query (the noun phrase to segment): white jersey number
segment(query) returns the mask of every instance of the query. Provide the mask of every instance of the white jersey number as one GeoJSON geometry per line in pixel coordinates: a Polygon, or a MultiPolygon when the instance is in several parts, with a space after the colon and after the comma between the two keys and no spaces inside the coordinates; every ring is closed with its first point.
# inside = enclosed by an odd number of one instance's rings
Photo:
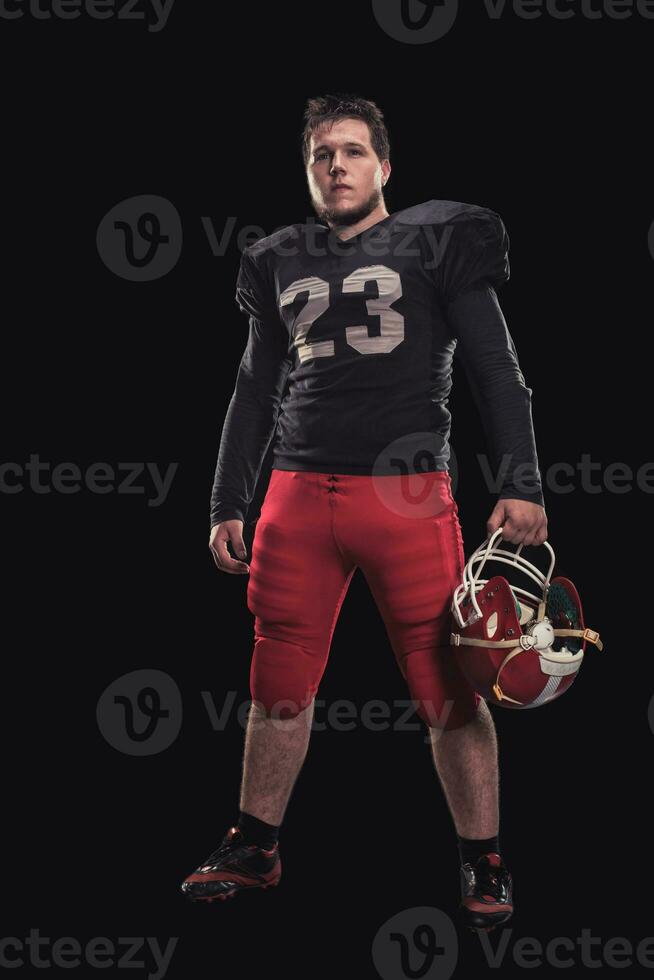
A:
{"type": "MultiPolygon", "coordinates": [[[[370,336],[366,325],[354,325],[346,327],[346,337],[348,344],[363,354],[390,352],[404,340],[404,317],[389,305],[403,296],[399,274],[385,265],[372,265],[357,269],[343,280],[343,293],[363,292],[367,281],[376,281],[380,296],[365,301],[369,315],[377,315],[380,319],[380,336],[370,336]]],[[[293,343],[297,350],[301,364],[312,358],[334,356],[334,340],[307,342],[307,335],[315,320],[329,308],[329,283],[318,277],[309,277],[292,283],[280,296],[280,303],[282,307],[293,302],[299,293],[308,291],[309,299],[294,321],[292,328],[293,343]]]]}

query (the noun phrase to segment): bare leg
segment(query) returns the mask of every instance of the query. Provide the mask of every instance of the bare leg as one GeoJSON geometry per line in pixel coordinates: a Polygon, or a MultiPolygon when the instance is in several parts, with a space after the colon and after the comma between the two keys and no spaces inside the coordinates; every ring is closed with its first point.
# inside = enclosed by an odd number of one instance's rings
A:
{"type": "Polygon", "coordinates": [[[499,831],[499,775],[496,731],[487,703],[483,699],[479,705],[476,717],[468,724],[450,732],[430,728],[432,752],[436,768],[458,835],[468,839],[485,839],[497,835],[499,831]]]}
{"type": "Polygon", "coordinates": [[[241,810],[265,822],[278,826],[282,823],[287,804],[307,752],[314,710],[314,700],[306,709],[294,718],[282,721],[278,718],[270,718],[253,702],[250,708],[245,739],[240,805],[241,810]]]}

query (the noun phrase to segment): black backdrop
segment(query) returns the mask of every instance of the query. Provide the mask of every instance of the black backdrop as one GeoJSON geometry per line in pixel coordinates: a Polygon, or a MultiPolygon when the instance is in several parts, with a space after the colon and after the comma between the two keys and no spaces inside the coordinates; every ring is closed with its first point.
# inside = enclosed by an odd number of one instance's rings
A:
{"type": "MultiPolygon", "coordinates": [[[[36,970],[25,942],[36,929],[53,974],[65,969],[54,942],[70,936],[83,950],[71,975],[97,976],[85,943],[106,936],[105,975],[125,966],[126,937],[151,937],[174,951],[165,976],[435,977],[492,969],[491,948],[504,958],[500,969],[521,974],[520,943],[542,944],[542,971],[557,976],[556,954],[586,972],[580,939],[593,936],[592,957],[648,968],[640,942],[651,935],[650,781],[653,744],[647,580],[633,566],[649,542],[647,470],[650,450],[648,337],[652,316],[651,53],[654,24],[643,8],[559,3],[574,17],[524,16],[508,5],[497,19],[482,5],[462,11],[446,35],[421,45],[400,41],[369,2],[346,8],[175,4],[161,30],[146,5],[109,4],[101,20],[82,7],[74,20],[8,0],[2,12],[4,315],[3,537],[5,565],[3,934],[3,955],[36,970]],[[502,850],[515,878],[516,914],[486,950],[472,934],[442,932],[443,949],[425,971],[401,971],[393,941],[374,938],[401,912],[410,938],[425,906],[451,916],[459,897],[455,833],[418,718],[394,707],[391,722],[375,730],[361,723],[361,709],[374,698],[396,706],[408,696],[365,581],[355,575],[336,630],[308,755],[282,827],[283,884],[205,907],[184,904],[178,883],[214,847],[237,813],[252,633],[245,577],[219,575],[208,552],[208,500],[220,435],[248,325],[233,303],[240,230],[255,224],[266,234],[311,214],[299,150],[304,100],[334,90],[355,92],[380,103],[390,128],[393,171],[386,200],[391,212],[434,197],[484,204],[501,213],[512,240],[512,278],[499,295],[533,396],[534,423],[542,475],[558,463],[594,463],[590,487],[576,471],[565,494],[545,482],[550,539],[561,565],[580,586],[589,623],[600,630],[606,651],[590,650],[572,693],[538,712],[493,712],[500,741],[502,850]],[[160,196],[180,217],[159,256],[173,255],[170,268],[144,282],[110,248],[101,221],[117,204],[142,195],[160,196]],[[150,740],[131,737],[113,695],[158,689],[164,712],[150,740]],[[355,725],[325,724],[328,709],[342,698],[356,706],[355,725]],[[87,483],[99,462],[109,466],[101,494],[87,483]],[[151,473],[171,474],[169,490],[158,500],[151,473]],[[206,232],[234,229],[219,255],[206,232]],[[38,489],[25,468],[31,458],[44,464],[38,489]],[[79,467],[76,482],[54,469],[64,463],[79,467]],[[556,936],[574,949],[544,950],[556,936]]],[[[494,498],[482,483],[476,455],[485,451],[482,427],[460,367],[451,403],[460,515],[468,554],[482,539],[494,498]]],[[[143,977],[156,972],[149,946],[133,953],[143,977]]],[[[146,696],[134,730],[144,732],[153,702],[146,696]]]]}

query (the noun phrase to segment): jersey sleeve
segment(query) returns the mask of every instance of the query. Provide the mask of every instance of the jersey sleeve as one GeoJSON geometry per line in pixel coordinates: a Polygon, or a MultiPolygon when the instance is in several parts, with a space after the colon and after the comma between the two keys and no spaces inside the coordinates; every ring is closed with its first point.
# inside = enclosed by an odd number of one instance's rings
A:
{"type": "Polygon", "coordinates": [[[241,311],[260,320],[273,320],[279,318],[274,296],[273,285],[266,273],[266,267],[262,256],[255,258],[250,248],[246,248],[242,254],[236,284],[235,301],[241,311]]]}
{"type": "Polygon", "coordinates": [[[455,227],[444,252],[441,283],[444,313],[457,344],[456,354],[462,362],[485,432],[491,468],[499,499],[514,498],[544,504],[532,418],[532,389],[527,386],[518,361],[517,351],[500,306],[495,289],[509,278],[508,236],[502,220],[491,211],[474,216],[455,227]]]}
{"type": "Polygon", "coordinates": [[[489,282],[496,289],[510,278],[509,253],[509,238],[501,217],[490,210],[479,208],[447,226],[451,230],[447,236],[441,236],[442,257],[438,267],[440,275],[440,291],[447,304],[467,292],[489,282]]]}
{"type": "Polygon", "coordinates": [[[246,520],[247,510],[253,498],[262,463],[274,432],[288,374],[292,365],[288,334],[276,308],[272,286],[266,284],[265,276],[247,250],[242,255],[236,290],[236,304],[249,318],[249,333],[246,347],[239,366],[236,383],[223,426],[210,503],[210,527],[228,519],[246,520]]]}

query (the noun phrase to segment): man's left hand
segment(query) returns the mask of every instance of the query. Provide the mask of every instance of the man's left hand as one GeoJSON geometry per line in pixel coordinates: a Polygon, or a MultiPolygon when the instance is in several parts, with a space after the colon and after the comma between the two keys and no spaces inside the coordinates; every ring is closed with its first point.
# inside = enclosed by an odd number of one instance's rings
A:
{"type": "Polygon", "coordinates": [[[541,545],[547,538],[547,518],[544,507],[535,503],[518,499],[506,498],[498,501],[487,522],[487,532],[489,537],[503,524],[502,539],[514,544],[535,545],[541,545]]]}

